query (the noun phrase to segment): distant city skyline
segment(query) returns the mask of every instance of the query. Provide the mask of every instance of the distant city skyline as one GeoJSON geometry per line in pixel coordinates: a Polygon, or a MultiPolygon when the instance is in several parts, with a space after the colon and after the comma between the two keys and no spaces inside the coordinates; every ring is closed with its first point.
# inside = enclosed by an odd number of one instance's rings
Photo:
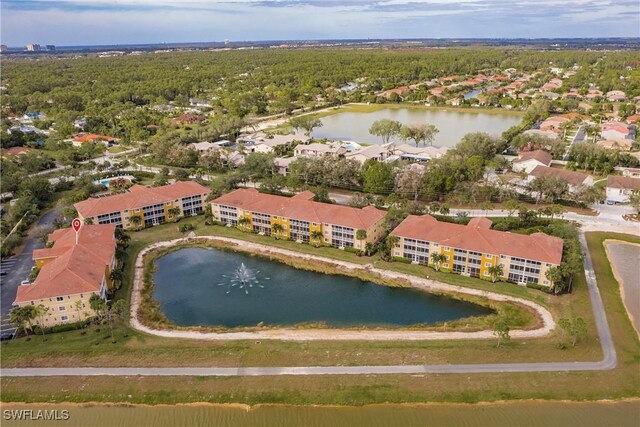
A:
{"type": "Polygon", "coordinates": [[[154,0],[122,0],[118,1],[96,0],[3,0],[1,4],[1,43],[10,46],[25,46],[32,43],[59,45],[101,45],[124,44],[206,42],[229,40],[233,41],[395,38],[523,38],[640,37],[639,23],[640,15],[638,0],[354,0],[154,0]]]}

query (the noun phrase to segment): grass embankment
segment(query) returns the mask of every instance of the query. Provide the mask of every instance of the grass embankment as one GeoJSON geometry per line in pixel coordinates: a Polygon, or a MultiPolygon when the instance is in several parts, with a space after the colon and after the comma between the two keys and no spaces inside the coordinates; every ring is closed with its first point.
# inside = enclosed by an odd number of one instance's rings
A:
{"type": "MultiPolygon", "coordinates": [[[[213,402],[313,404],[362,404],[384,402],[467,402],[521,399],[561,399],[584,400],[611,399],[640,396],[640,344],[621,302],[618,285],[613,277],[601,242],[607,238],[639,242],[639,238],[608,233],[589,233],[588,238],[601,292],[619,359],[618,368],[600,372],[566,372],[424,375],[396,375],[281,377],[134,377],[124,382],[119,377],[2,378],[3,401],[47,401],[103,401],[140,403],[213,402]]],[[[91,327],[84,336],[78,331],[50,335],[45,343],[40,336],[2,344],[2,366],[255,366],[473,363],[544,361],[600,360],[602,356],[591,312],[591,306],[584,277],[577,277],[572,295],[555,297],[512,285],[469,281],[468,285],[521,295],[535,295],[534,299],[543,301],[557,317],[582,316],[588,323],[588,337],[576,347],[561,350],[556,347],[557,336],[531,340],[515,340],[497,349],[493,341],[355,342],[312,342],[302,343],[269,341],[205,342],[151,337],[121,326],[116,332],[117,344],[111,344],[104,329],[99,332],[91,327]]],[[[132,253],[154,240],[164,240],[180,237],[175,226],[170,225],[133,234],[132,253]]],[[[235,230],[201,226],[202,218],[195,218],[200,234],[235,230]]],[[[337,257],[359,259],[355,255],[320,247],[337,257]]],[[[238,234],[243,237],[285,244],[263,236],[238,234]]],[[[395,263],[386,265],[390,268],[425,268],[395,263]]],[[[129,262],[126,274],[130,277],[133,268],[129,262]]],[[[461,276],[447,275],[453,281],[461,276]]],[[[127,296],[128,288],[120,291],[127,296]]]]}

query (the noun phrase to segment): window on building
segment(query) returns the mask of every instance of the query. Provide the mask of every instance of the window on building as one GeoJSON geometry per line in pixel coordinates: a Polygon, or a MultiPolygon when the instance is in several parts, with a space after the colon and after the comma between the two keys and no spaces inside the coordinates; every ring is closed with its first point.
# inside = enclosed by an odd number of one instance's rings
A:
{"type": "Polygon", "coordinates": [[[62,316],[61,319],[62,321],[66,321],[68,320],[68,316],[62,316]]]}
{"type": "Polygon", "coordinates": [[[56,301],[63,301],[64,298],[62,297],[58,297],[57,296],[56,301]]]}
{"type": "Polygon", "coordinates": [[[64,311],[67,309],[63,306],[60,306],[59,309],[59,311],[64,311]]]}
{"type": "Polygon", "coordinates": [[[489,268],[490,266],[491,268],[491,263],[487,263],[489,262],[485,263],[485,267],[489,268]]]}
{"type": "Polygon", "coordinates": [[[486,258],[489,259],[493,259],[493,256],[490,254],[486,254],[486,258]]]}

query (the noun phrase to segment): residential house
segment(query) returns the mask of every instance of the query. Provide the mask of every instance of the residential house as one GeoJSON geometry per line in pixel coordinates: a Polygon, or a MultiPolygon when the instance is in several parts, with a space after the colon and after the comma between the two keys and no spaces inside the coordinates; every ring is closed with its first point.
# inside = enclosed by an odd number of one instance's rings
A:
{"type": "Polygon", "coordinates": [[[611,102],[624,102],[626,98],[626,93],[620,90],[613,90],[606,93],[606,99],[611,102]]]}
{"type": "Polygon", "coordinates": [[[546,119],[542,122],[541,122],[539,126],[539,130],[544,131],[551,131],[557,134],[560,134],[563,125],[567,124],[570,120],[569,118],[561,116],[551,116],[546,119]]]}
{"type": "Polygon", "coordinates": [[[395,144],[389,143],[390,144],[377,145],[373,145],[362,148],[345,154],[345,158],[355,160],[362,164],[367,160],[380,161],[386,161],[389,157],[394,155],[395,151],[395,144]]]}
{"type": "Polygon", "coordinates": [[[640,192],[640,179],[627,176],[610,176],[607,177],[606,194],[606,200],[615,203],[628,203],[631,195],[635,192],[640,192]]]}
{"type": "Polygon", "coordinates": [[[404,95],[411,90],[408,86],[402,86],[400,87],[384,91],[378,94],[378,96],[389,98],[394,94],[397,95],[402,98],[403,94],[404,95]]]}
{"type": "Polygon", "coordinates": [[[76,135],[71,141],[73,146],[80,147],[84,144],[89,143],[95,144],[100,143],[108,147],[118,144],[119,140],[117,138],[110,136],[100,135],[88,133],[82,133],[76,135]]]}
{"type": "Polygon", "coordinates": [[[559,137],[557,133],[551,130],[530,129],[522,133],[525,135],[529,135],[543,137],[551,139],[558,139],[559,137]]]}
{"type": "Polygon", "coordinates": [[[593,88],[589,89],[585,97],[588,100],[593,101],[599,99],[603,97],[603,92],[597,89],[593,88]]]}
{"type": "Polygon", "coordinates": [[[520,284],[532,284],[551,287],[553,283],[545,276],[548,270],[561,264],[563,249],[563,240],[543,233],[536,233],[528,235],[491,230],[491,220],[481,217],[474,218],[466,225],[442,222],[429,215],[418,216],[410,215],[390,233],[399,239],[393,251],[393,256],[409,259],[413,263],[433,266],[432,254],[436,253],[446,256],[441,265],[442,270],[491,280],[490,268],[497,265],[502,265],[503,279],[520,284]]]}
{"type": "Polygon", "coordinates": [[[632,115],[629,115],[631,116],[627,117],[626,121],[631,124],[635,124],[637,125],[640,121],[640,114],[636,114],[632,115]]]}
{"type": "Polygon", "coordinates": [[[35,133],[39,135],[48,135],[49,133],[48,131],[42,130],[34,126],[30,125],[15,125],[6,130],[8,134],[11,134],[18,131],[24,134],[25,133],[35,133]]]}
{"type": "Polygon", "coordinates": [[[548,82],[543,85],[540,89],[541,92],[552,92],[562,87],[563,82],[561,79],[557,78],[553,78],[548,82]]]}
{"type": "Polygon", "coordinates": [[[185,113],[181,115],[174,118],[173,121],[178,125],[190,125],[202,123],[205,119],[204,115],[200,114],[189,113],[185,113]]]}
{"type": "Polygon", "coordinates": [[[127,192],[105,197],[91,198],[74,204],[81,221],[90,220],[95,224],[114,224],[118,227],[128,229],[146,227],[156,225],[185,216],[197,215],[203,211],[207,196],[211,191],[207,188],[195,182],[189,181],[179,181],[173,184],[157,187],[147,187],[136,185],[129,188],[127,192]],[[179,209],[176,214],[173,209],[179,209]]]}
{"type": "Polygon", "coordinates": [[[95,312],[91,309],[89,301],[92,295],[98,295],[106,301],[107,292],[112,286],[110,275],[116,264],[115,255],[116,242],[114,234],[115,224],[83,225],[77,235],[71,228],[55,230],[48,238],[50,247],[34,250],[32,257],[40,271],[33,283],[22,285],[18,287],[14,306],[41,305],[48,308],[48,312],[40,318],[35,319],[35,323],[43,327],[49,327],[60,324],[77,322],[95,316],[95,312]]]}
{"type": "Polygon", "coordinates": [[[622,171],[623,176],[628,177],[636,178],[640,178],[640,168],[624,168],[622,171]]]}
{"type": "Polygon", "coordinates": [[[202,154],[207,153],[219,148],[219,146],[214,143],[213,143],[206,141],[190,144],[190,147],[196,150],[200,153],[202,154]]]}
{"type": "Polygon", "coordinates": [[[17,156],[24,155],[31,151],[32,151],[32,149],[27,147],[17,146],[16,147],[12,147],[4,150],[2,150],[2,157],[4,158],[13,156],[17,156]]]}
{"type": "Polygon", "coordinates": [[[568,185],[570,192],[575,192],[582,186],[592,186],[594,183],[593,177],[587,174],[563,169],[538,165],[529,174],[527,180],[529,183],[538,177],[554,177],[566,182],[568,185]]]}
{"type": "Polygon", "coordinates": [[[632,125],[630,126],[620,122],[606,122],[600,124],[600,137],[607,140],[623,140],[627,139],[632,140],[635,138],[635,126],[632,125]]]}
{"type": "Polygon", "coordinates": [[[628,139],[619,139],[617,140],[600,140],[596,142],[597,145],[604,148],[614,150],[626,151],[630,151],[633,145],[633,141],[628,139]]]}
{"type": "Polygon", "coordinates": [[[292,134],[284,135],[278,135],[278,134],[269,136],[263,133],[259,133],[249,136],[245,136],[238,138],[237,142],[245,145],[246,151],[251,152],[269,153],[273,152],[276,147],[291,145],[295,143],[301,143],[306,144],[310,139],[310,137],[305,135],[292,134]]]}
{"type": "Polygon", "coordinates": [[[394,156],[390,156],[385,160],[390,161],[394,157],[404,160],[413,162],[424,163],[441,157],[448,151],[447,147],[424,146],[420,147],[407,144],[402,144],[394,147],[393,152],[394,156]]]}
{"type": "Polygon", "coordinates": [[[288,176],[289,172],[289,166],[292,162],[296,160],[296,158],[294,157],[289,157],[285,158],[281,157],[276,157],[274,161],[278,169],[279,174],[284,176],[288,176]]]}
{"type": "Polygon", "coordinates": [[[260,193],[253,189],[239,189],[211,201],[213,218],[230,226],[240,226],[246,229],[260,234],[273,235],[273,225],[278,224],[282,227],[279,233],[280,238],[310,243],[323,244],[341,248],[351,247],[360,250],[365,250],[367,243],[373,244],[381,238],[384,232],[384,223],[385,212],[370,205],[362,209],[313,201],[314,194],[308,190],[291,197],[287,197],[260,193]],[[364,239],[357,239],[358,230],[363,230],[367,233],[364,239]],[[321,232],[321,242],[314,241],[314,232],[321,232]],[[246,223],[240,218],[247,218],[246,223]]]}
{"type": "Polygon", "coordinates": [[[535,168],[538,166],[543,166],[547,167],[551,165],[552,158],[551,154],[543,150],[536,150],[532,151],[519,153],[518,158],[512,161],[512,169],[516,172],[520,172],[525,171],[528,175],[535,168]]]}
{"type": "Polygon", "coordinates": [[[330,155],[331,156],[338,156],[346,154],[347,150],[339,144],[332,144],[312,143],[310,144],[300,144],[295,147],[294,153],[296,157],[302,156],[307,157],[313,157],[330,155]]]}

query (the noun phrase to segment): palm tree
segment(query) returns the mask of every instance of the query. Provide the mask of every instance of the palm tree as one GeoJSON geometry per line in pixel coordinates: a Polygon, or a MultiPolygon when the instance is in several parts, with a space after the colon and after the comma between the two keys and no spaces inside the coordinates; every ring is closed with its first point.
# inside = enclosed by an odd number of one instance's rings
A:
{"type": "Polygon", "coordinates": [[[107,305],[103,298],[98,294],[94,294],[90,297],[89,304],[90,302],[90,307],[95,313],[98,318],[98,321],[101,322],[105,314],[106,308],[107,310],[107,305]]]}
{"type": "Polygon", "coordinates": [[[321,240],[322,242],[323,237],[323,233],[319,230],[312,230],[310,234],[311,241],[313,242],[315,247],[319,247],[321,240]]]}
{"type": "Polygon", "coordinates": [[[109,277],[112,283],[113,288],[118,289],[119,289],[122,283],[123,279],[123,274],[122,270],[118,269],[114,269],[109,273],[109,277]]]}
{"type": "Polygon", "coordinates": [[[130,241],[130,237],[128,233],[124,230],[121,228],[116,228],[115,233],[115,237],[117,241],[117,243],[125,247],[127,246],[129,241],[130,241]]]}
{"type": "Polygon", "coordinates": [[[244,231],[248,231],[251,226],[251,221],[248,217],[244,216],[243,216],[238,219],[238,224],[241,228],[244,231]]]}
{"type": "Polygon", "coordinates": [[[44,323],[44,319],[48,312],[49,312],[50,308],[41,304],[39,305],[34,307],[33,313],[34,317],[38,319],[41,331],[42,331],[43,338],[46,342],[46,337],[44,323]]]}
{"type": "Polygon", "coordinates": [[[440,271],[441,264],[445,261],[446,261],[446,257],[444,254],[436,253],[432,253],[431,255],[431,259],[433,266],[436,271],[440,271]]]}
{"type": "Polygon", "coordinates": [[[488,269],[489,275],[490,273],[492,283],[495,283],[498,279],[499,278],[503,276],[504,272],[503,266],[500,264],[495,264],[497,265],[493,265],[488,269]]]}
{"type": "Polygon", "coordinates": [[[78,321],[79,323],[83,321],[82,305],[82,301],[81,300],[77,300],[74,305],[76,311],[78,316],[78,321]]]}
{"type": "Polygon", "coordinates": [[[370,242],[366,242],[365,247],[365,252],[366,256],[370,256],[373,250],[374,245],[370,242]]]}
{"type": "Polygon", "coordinates": [[[284,230],[283,226],[279,223],[274,223],[271,228],[272,233],[274,236],[276,240],[280,238],[280,235],[283,230],[284,230]]]}
{"type": "Polygon", "coordinates": [[[361,240],[359,241],[366,240],[367,238],[367,234],[366,230],[362,229],[358,229],[355,236],[357,240],[361,240]]]}
{"type": "Polygon", "coordinates": [[[134,226],[135,230],[139,229],[140,224],[141,226],[142,218],[138,215],[133,215],[132,217],[131,215],[130,221],[134,226]]]}
{"type": "Polygon", "coordinates": [[[13,308],[10,312],[10,323],[16,326],[18,329],[22,328],[28,336],[27,328],[24,325],[27,324],[29,330],[33,331],[32,321],[35,317],[34,311],[34,307],[30,305],[26,306],[18,306],[13,308]]]}
{"type": "Polygon", "coordinates": [[[179,207],[171,207],[173,208],[169,208],[167,211],[168,214],[170,219],[174,219],[174,221],[177,221],[181,213],[181,211],[179,207]]]}
{"type": "Polygon", "coordinates": [[[91,218],[87,218],[84,220],[84,224],[87,225],[92,225],[93,223],[93,219],[91,218]]]}

